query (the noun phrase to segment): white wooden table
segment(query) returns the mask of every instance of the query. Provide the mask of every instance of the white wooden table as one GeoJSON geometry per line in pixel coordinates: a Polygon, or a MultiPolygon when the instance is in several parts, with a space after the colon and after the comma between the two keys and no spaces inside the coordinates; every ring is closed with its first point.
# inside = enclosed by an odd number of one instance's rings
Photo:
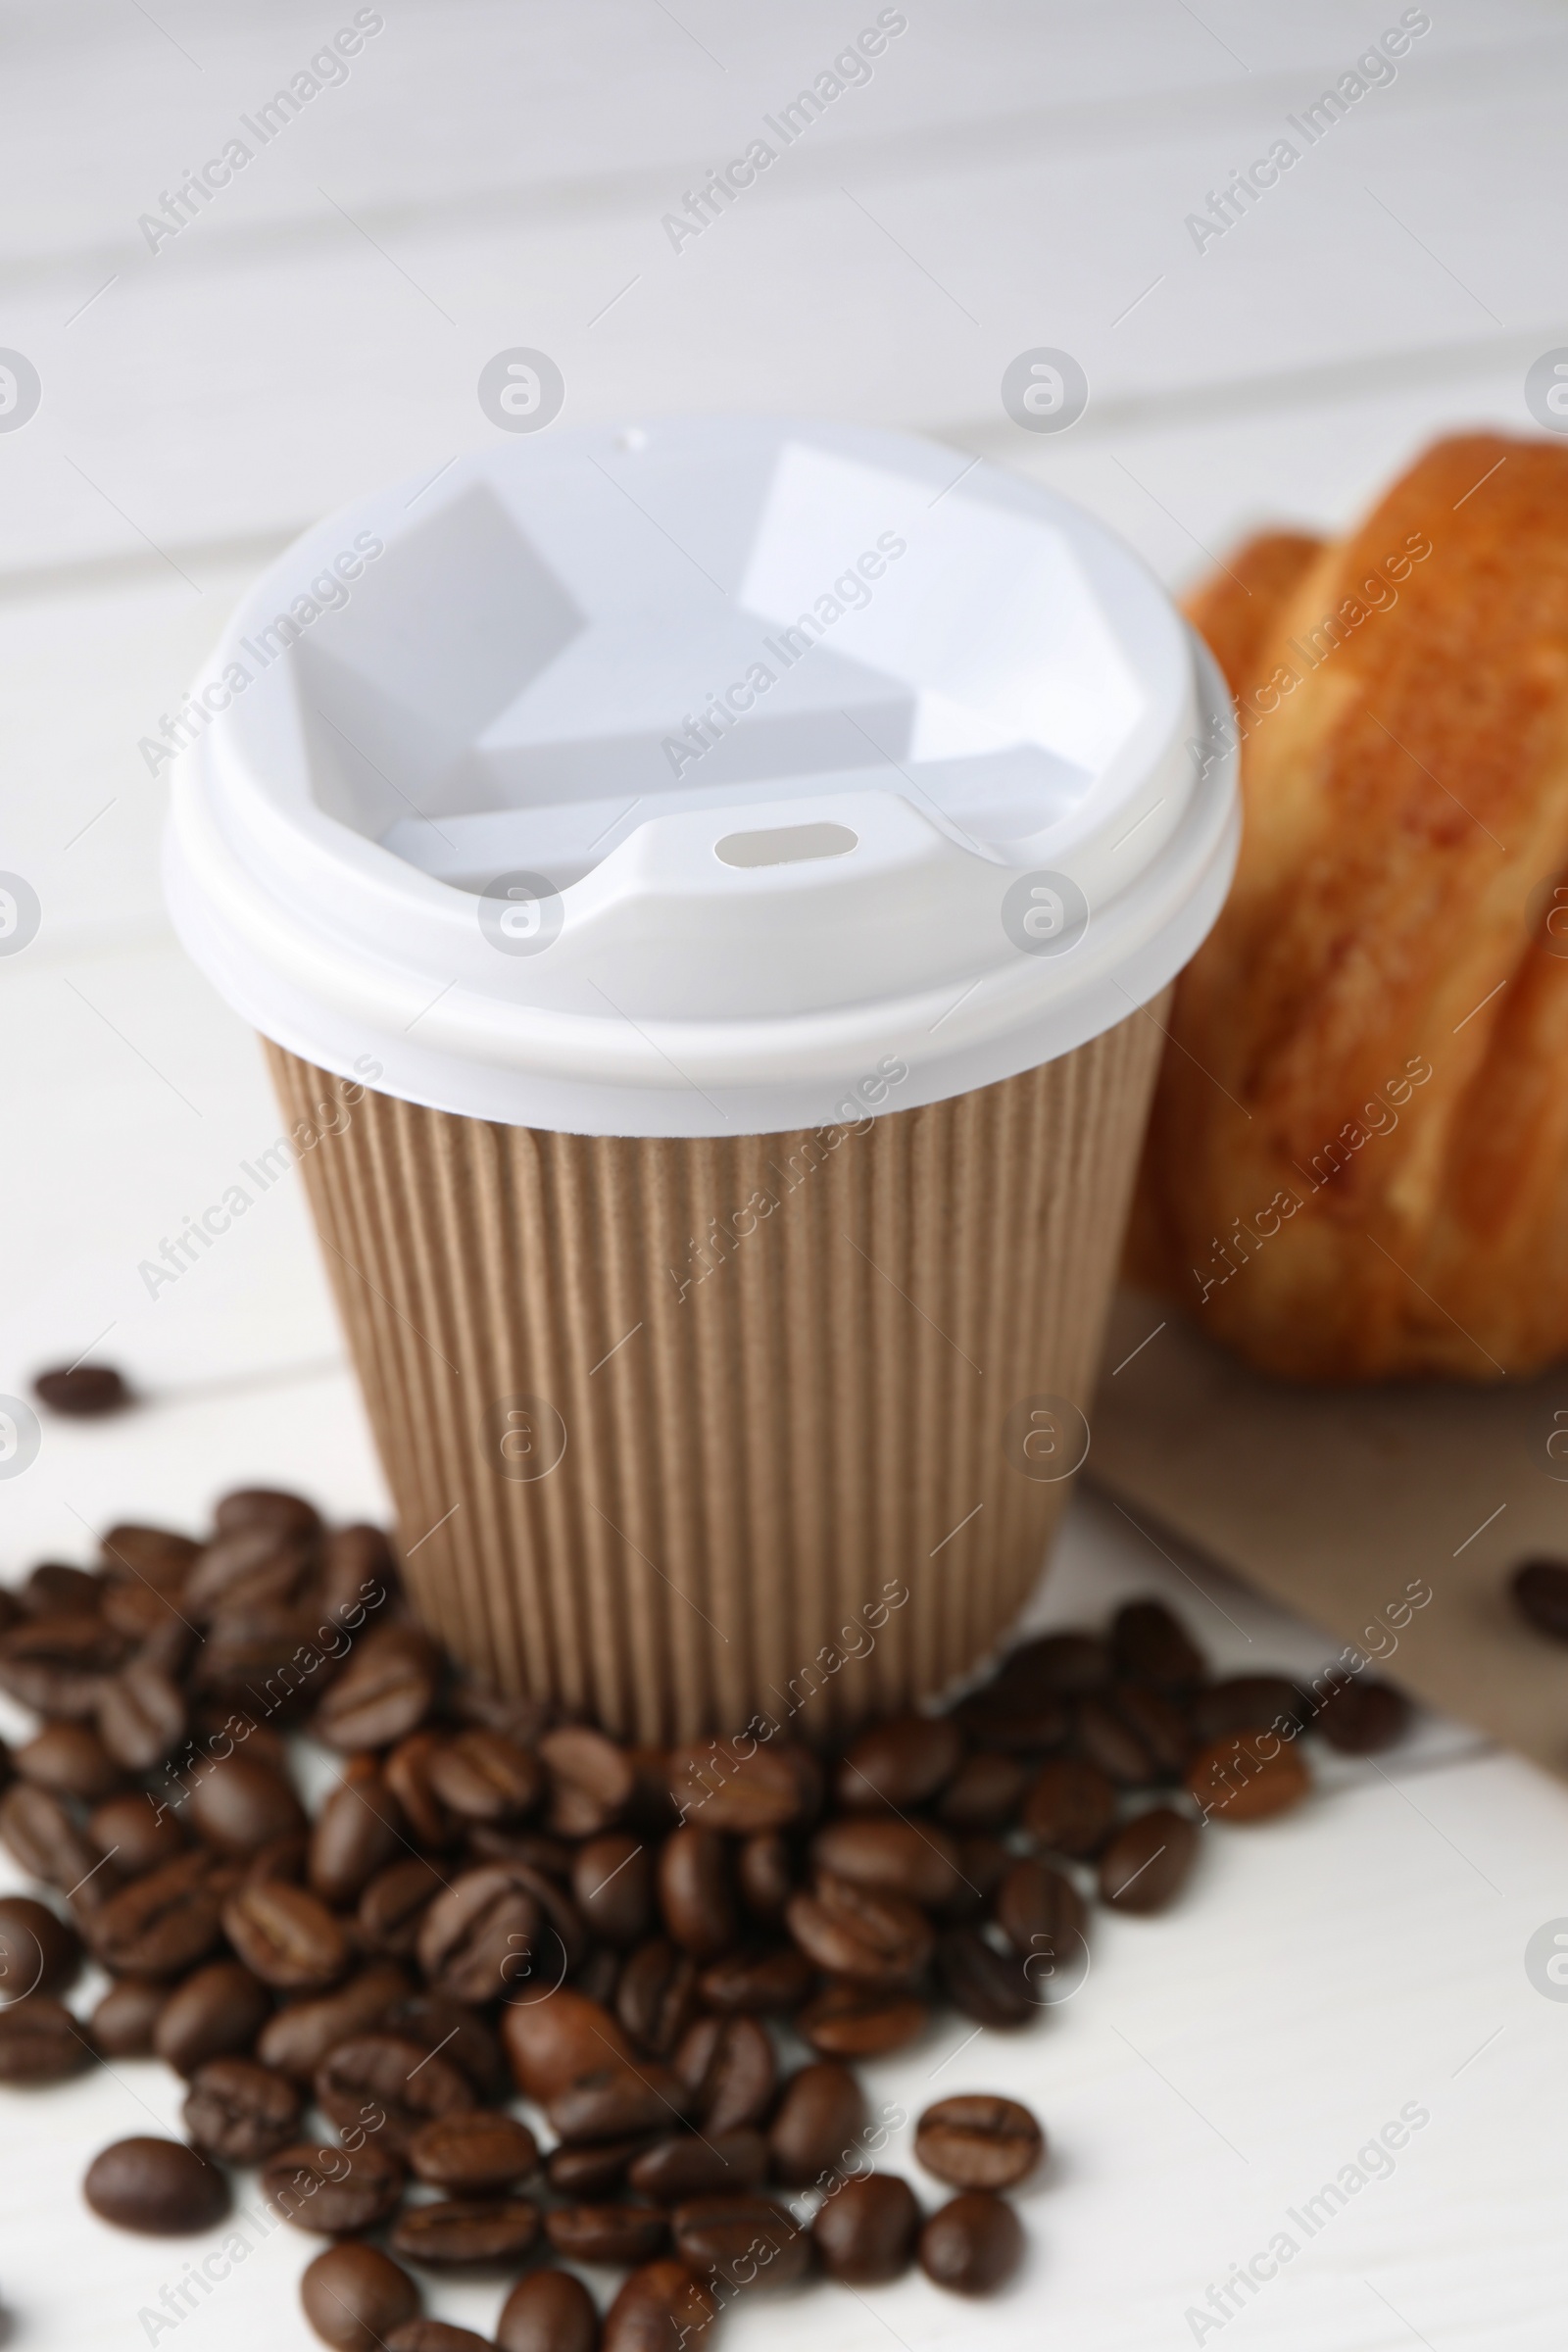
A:
{"type": "MultiPolygon", "coordinates": [[[[1561,130],[1568,26],[1549,0],[1434,0],[1430,25],[1244,217],[1199,247],[1186,220],[1344,74],[1402,11],[1290,0],[911,0],[868,79],[837,96],[732,208],[674,250],[662,218],[830,65],[878,10],[720,0],[390,0],[353,61],[155,253],[137,220],[237,132],[356,13],[211,0],[64,0],[1,12],[1,340],[39,371],[38,414],[0,437],[0,869],[24,875],[42,903],[39,936],[0,965],[5,1267],[0,1393],[90,1348],[122,1364],[152,1401],[111,1426],[47,1429],[37,1461],[0,1488],[0,1576],[46,1556],[82,1559],[112,1517],[197,1521],[224,1486],[260,1478],[304,1487],[338,1516],[381,1508],[382,1494],[293,1177],[155,1298],[137,1268],[279,1131],[255,1046],[173,948],[158,900],[161,785],[138,747],[172,710],[247,574],[323,509],[486,441],[475,379],[498,349],[542,347],[564,370],[568,421],[731,407],[818,413],[918,428],[1069,490],[1119,527],[1173,583],[1264,516],[1342,524],[1430,434],[1475,420],[1526,431],[1525,369],[1568,338],[1561,130]],[[1077,356],[1093,388],[1088,415],[1059,437],[1020,431],[999,398],[1007,362],[1046,345],[1077,356]]],[[[726,2325],[734,2346],[1114,2346],[1557,2352],[1568,2294],[1568,2191],[1559,2105],[1568,2086],[1568,2012],[1526,1980],[1528,1937],[1568,1907],[1568,1796],[1524,1766],[1430,1721],[1386,1766],[1339,1767],[1302,1811],[1265,1833],[1209,1832],[1189,1899],[1165,1920],[1104,1922],[1088,1984],[1022,2042],[955,2026],[873,2082],[909,2111],[954,2086],[1015,2088],[1039,2104],[1057,2153],[1028,2204],[1034,2253],[1016,2289],[979,2312],[923,2284],[759,2304],[726,2325]],[[1430,2119],[1310,2236],[1297,2216],[1407,2106],[1430,2119]],[[1221,2326],[1208,2295],[1254,2260],[1221,2326]],[[1299,2248],[1258,2284],[1282,2230],[1299,2248]]],[[[103,2140],[176,2121],[172,2078],[134,2063],[37,2097],[0,2097],[0,2290],[20,2345],[102,2352],[177,2338],[181,2352],[307,2344],[293,2283],[314,2242],[283,2230],[168,2332],[140,2318],[207,2248],[121,2237],[84,2215],[76,2183],[103,2140]]],[[[1041,1605],[1049,1620],[1101,1615],[1126,1591],[1167,1589],[1220,1660],[1316,1665],[1327,1646],[1194,1559],[1172,1564],[1103,1502],[1079,1497],[1041,1605]]],[[[488,2328],[500,2290],[447,2286],[430,2298],[440,2314],[488,2328]]]]}

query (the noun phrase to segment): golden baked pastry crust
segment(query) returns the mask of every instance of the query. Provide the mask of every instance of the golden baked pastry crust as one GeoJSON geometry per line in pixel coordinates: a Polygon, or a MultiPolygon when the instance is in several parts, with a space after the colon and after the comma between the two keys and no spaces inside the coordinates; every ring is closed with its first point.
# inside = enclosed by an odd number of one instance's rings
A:
{"type": "Polygon", "coordinates": [[[1568,888],[1551,930],[1554,881],[1568,866],[1568,448],[1471,434],[1429,450],[1350,537],[1326,546],[1287,533],[1253,542],[1190,602],[1240,705],[1245,833],[1238,877],[1219,923],[1180,981],[1140,1180],[1130,1264],[1255,1364],[1298,1377],[1353,1380],[1428,1372],[1479,1380],[1531,1371],[1568,1352],[1568,888]]]}

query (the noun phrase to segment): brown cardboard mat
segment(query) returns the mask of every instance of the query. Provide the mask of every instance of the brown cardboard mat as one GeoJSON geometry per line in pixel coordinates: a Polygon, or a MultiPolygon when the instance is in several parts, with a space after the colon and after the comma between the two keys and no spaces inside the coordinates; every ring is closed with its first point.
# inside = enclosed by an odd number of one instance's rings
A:
{"type": "Polygon", "coordinates": [[[1504,1588],[1512,1566],[1531,1553],[1568,1557],[1568,1368],[1489,1389],[1408,1384],[1361,1389],[1309,1388],[1255,1373],[1206,1340],[1165,1303],[1124,1291],[1113,1312],[1085,1473],[1149,1526],[1160,1523],[1341,1641],[1384,1657],[1383,1669],[1411,1692],[1568,1778],[1568,1649],[1534,1633],[1515,1616],[1504,1588]],[[1401,1595],[1424,1581],[1432,1597],[1396,1630],[1401,1595]]]}

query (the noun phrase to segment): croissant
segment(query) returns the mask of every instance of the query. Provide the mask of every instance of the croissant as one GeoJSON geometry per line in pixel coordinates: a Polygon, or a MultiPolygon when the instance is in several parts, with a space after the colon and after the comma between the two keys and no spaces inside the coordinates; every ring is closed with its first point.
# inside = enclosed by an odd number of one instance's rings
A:
{"type": "MultiPolygon", "coordinates": [[[[1258,1367],[1302,1379],[1347,1381],[1421,1375],[1482,1381],[1534,1371],[1568,1352],[1568,447],[1475,433],[1432,447],[1346,540],[1279,533],[1251,540],[1187,607],[1230,682],[1240,742],[1245,833],[1237,877],[1218,924],[1179,981],[1139,1180],[1129,1250],[1129,1269],[1258,1367]]],[[[1218,756],[1220,740],[1193,747],[1199,760],[1218,756]]]]}

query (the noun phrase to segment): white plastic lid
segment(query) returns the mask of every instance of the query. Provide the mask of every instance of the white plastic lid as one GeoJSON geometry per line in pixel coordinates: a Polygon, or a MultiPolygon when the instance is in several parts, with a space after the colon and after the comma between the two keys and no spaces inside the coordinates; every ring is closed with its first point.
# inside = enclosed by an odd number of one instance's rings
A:
{"type": "Polygon", "coordinates": [[[191,700],[166,846],[167,892],[184,945],[225,997],[265,1034],[319,1065],[435,1108],[557,1130],[675,1136],[778,1131],[907,1107],[996,1081],[1071,1050],[1152,997],[1188,959],[1217,914],[1235,863],[1239,822],[1227,695],[1214,667],[1156,582],[1115,538],[1073,505],[993,466],[906,437],[838,426],[710,418],[517,438],[344,511],[308,533],[248,593],[191,700]]]}

